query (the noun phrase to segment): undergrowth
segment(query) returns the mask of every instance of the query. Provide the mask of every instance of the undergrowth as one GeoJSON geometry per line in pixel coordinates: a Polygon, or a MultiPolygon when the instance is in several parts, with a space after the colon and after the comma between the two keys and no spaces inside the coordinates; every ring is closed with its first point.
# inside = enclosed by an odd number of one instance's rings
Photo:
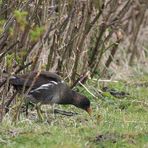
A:
{"type": "MultiPolygon", "coordinates": [[[[71,117],[56,114],[56,115],[45,113],[45,122],[39,122],[36,115],[36,111],[31,111],[28,118],[22,113],[19,121],[15,124],[11,122],[11,113],[7,114],[1,124],[0,131],[0,148],[7,147],[18,148],[23,147],[27,148],[38,147],[62,147],[66,148],[73,147],[71,148],[86,147],[136,147],[134,148],[148,147],[148,104],[147,100],[148,96],[147,86],[141,85],[148,80],[148,76],[143,79],[133,79],[125,82],[121,81],[114,83],[108,83],[107,88],[113,89],[117,92],[123,91],[129,95],[122,97],[116,97],[112,95],[108,92],[104,92],[103,95],[97,98],[92,97],[86,90],[82,90],[82,88],[79,88],[82,92],[90,98],[93,110],[93,114],[91,118],[83,111],[72,106],[55,106],[63,110],[76,112],[79,114],[71,117]]],[[[43,108],[44,110],[48,110],[50,108],[44,105],[43,108]]],[[[97,89],[101,89],[101,87],[97,89]]]]}

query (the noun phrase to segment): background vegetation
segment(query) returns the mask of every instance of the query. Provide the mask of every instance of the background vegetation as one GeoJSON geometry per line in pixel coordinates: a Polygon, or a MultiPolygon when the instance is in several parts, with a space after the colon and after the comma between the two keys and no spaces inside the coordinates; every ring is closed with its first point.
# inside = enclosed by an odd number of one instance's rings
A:
{"type": "MultiPolygon", "coordinates": [[[[0,103],[1,101],[0,110],[2,125],[0,131],[1,135],[0,142],[3,146],[21,146],[28,143],[28,147],[35,146],[40,146],[44,143],[47,145],[63,145],[65,148],[70,146],[77,147],[107,145],[128,147],[131,146],[136,147],[138,143],[139,147],[148,146],[147,125],[148,119],[146,115],[147,111],[147,95],[148,53],[148,0],[142,0],[59,0],[17,0],[13,1],[9,0],[0,0],[0,103]],[[10,100],[14,98],[13,90],[9,88],[8,82],[11,75],[29,72],[36,70],[44,70],[58,72],[72,88],[76,86],[76,89],[88,96],[91,100],[94,110],[94,116],[90,119],[79,111],[80,116],[68,117],[59,116],[51,121],[44,123],[36,123],[33,118],[35,113],[31,114],[28,120],[21,114],[21,120],[15,125],[10,123],[13,115],[13,111],[20,97],[16,97],[11,104],[9,113],[5,115],[4,110],[10,100]],[[123,99],[113,96],[108,92],[99,93],[104,86],[114,89],[118,92],[123,91],[131,94],[123,99]],[[5,80],[5,70],[9,76],[5,80]]],[[[75,108],[70,108],[64,107],[64,109],[75,110],[75,108]]]]}

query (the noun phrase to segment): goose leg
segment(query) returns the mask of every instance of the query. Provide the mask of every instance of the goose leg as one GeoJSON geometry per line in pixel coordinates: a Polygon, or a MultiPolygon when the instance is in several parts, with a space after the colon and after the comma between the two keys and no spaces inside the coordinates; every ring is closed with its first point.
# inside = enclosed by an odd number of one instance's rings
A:
{"type": "Polygon", "coordinates": [[[43,119],[41,108],[41,103],[38,103],[36,106],[37,113],[40,121],[43,121],[44,117],[43,119]]]}
{"type": "Polygon", "coordinates": [[[26,110],[25,108],[26,117],[28,117],[28,113],[29,103],[26,103],[26,110]]]}
{"type": "MultiPolygon", "coordinates": [[[[28,112],[29,109],[29,106],[31,106],[31,110],[35,108],[36,107],[35,104],[34,104],[31,102],[25,100],[25,107],[26,105],[25,109],[26,107],[25,112],[27,118],[29,114],[29,110],[28,112]]],[[[42,110],[41,112],[43,112],[42,110]]]]}
{"type": "Polygon", "coordinates": [[[55,108],[55,104],[53,104],[52,107],[52,112],[53,118],[55,118],[55,114],[54,110],[55,108]]]}

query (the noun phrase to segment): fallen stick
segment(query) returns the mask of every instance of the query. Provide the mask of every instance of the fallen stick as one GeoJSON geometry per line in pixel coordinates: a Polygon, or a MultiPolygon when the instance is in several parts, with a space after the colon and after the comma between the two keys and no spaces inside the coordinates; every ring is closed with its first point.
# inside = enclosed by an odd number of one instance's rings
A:
{"type": "Polygon", "coordinates": [[[92,79],[92,80],[100,82],[112,82],[117,83],[119,81],[113,80],[105,80],[97,79],[99,80],[95,79],[92,79]]]}
{"type": "Polygon", "coordinates": [[[69,116],[73,116],[78,115],[78,113],[72,112],[63,111],[63,110],[54,109],[53,113],[55,114],[59,114],[69,116]]]}

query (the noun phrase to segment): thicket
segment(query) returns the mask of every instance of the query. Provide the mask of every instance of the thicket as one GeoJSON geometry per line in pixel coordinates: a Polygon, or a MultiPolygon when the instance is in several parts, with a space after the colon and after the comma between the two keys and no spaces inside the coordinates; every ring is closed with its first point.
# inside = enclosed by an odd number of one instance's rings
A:
{"type": "Polygon", "coordinates": [[[139,41],[142,37],[141,32],[141,28],[145,28],[148,23],[148,17],[147,12],[148,4],[148,0],[71,0],[66,0],[62,1],[54,0],[0,0],[0,69],[1,81],[0,85],[2,94],[4,95],[4,87],[3,87],[6,81],[2,81],[4,73],[3,74],[4,69],[9,75],[29,72],[27,71],[42,70],[53,71],[59,73],[64,78],[73,86],[80,80],[84,82],[89,74],[92,78],[95,74],[98,77],[110,77],[109,67],[113,62],[117,65],[127,64],[131,66],[147,56],[146,46],[139,46],[139,41]]]}

